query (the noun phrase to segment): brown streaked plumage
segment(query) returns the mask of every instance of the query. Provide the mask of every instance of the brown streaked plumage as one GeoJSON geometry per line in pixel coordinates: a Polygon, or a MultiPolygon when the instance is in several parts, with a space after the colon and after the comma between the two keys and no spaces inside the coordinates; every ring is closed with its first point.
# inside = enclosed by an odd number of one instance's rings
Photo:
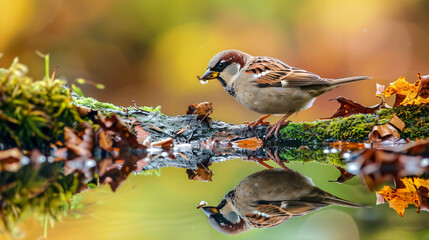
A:
{"type": "MultiPolygon", "coordinates": [[[[299,68],[293,67],[275,58],[259,56],[255,57],[243,52],[236,50],[226,50],[215,55],[210,61],[206,73],[199,79],[206,80],[217,79],[228,93],[233,96],[236,100],[249,109],[262,114],[285,114],[277,123],[276,122],[268,133],[267,138],[273,133],[277,136],[279,129],[287,118],[294,113],[307,108],[311,107],[316,97],[341,85],[351,82],[370,79],[370,77],[362,76],[336,79],[322,78],[315,74],[299,68]]],[[[260,124],[261,118],[254,122],[253,126],[260,124]]]]}
{"type": "Polygon", "coordinates": [[[231,191],[223,198],[220,204],[216,207],[207,206],[202,208],[208,217],[211,225],[220,232],[228,234],[235,234],[244,232],[253,228],[267,228],[276,226],[294,217],[301,216],[331,205],[350,207],[364,207],[364,206],[339,198],[315,186],[311,179],[297,172],[290,170],[275,168],[276,169],[263,170],[250,175],[245,178],[231,191]]]}

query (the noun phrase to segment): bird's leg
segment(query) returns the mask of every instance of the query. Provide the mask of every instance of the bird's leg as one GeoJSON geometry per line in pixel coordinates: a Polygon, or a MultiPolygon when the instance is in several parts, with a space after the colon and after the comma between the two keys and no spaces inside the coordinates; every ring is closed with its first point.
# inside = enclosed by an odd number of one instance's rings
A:
{"type": "Polygon", "coordinates": [[[256,126],[261,125],[267,125],[270,123],[268,122],[264,122],[264,120],[270,116],[272,115],[268,114],[265,114],[267,115],[264,115],[252,122],[244,122],[245,125],[246,123],[249,127],[250,128],[254,129],[256,126]]]}
{"type": "Polygon", "coordinates": [[[286,114],[285,114],[280,120],[273,125],[272,125],[271,129],[268,133],[265,139],[268,139],[274,131],[274,135],[277,139],[278,133],[279,131],[286,119],[292,115],[293,113],[291,112],[286,114]]]}
{"type": "Polygon", "coordinates": [[[278,165],[286,170],[291,171],[284,163],[286,162],[287,163],[290,161],[286,160],[281,160],[278,154],[278,149],[277,147],[273,156],[272,152],[268,149],[266,149],[266,152],[271,160],[275,161],[278,165]]]}

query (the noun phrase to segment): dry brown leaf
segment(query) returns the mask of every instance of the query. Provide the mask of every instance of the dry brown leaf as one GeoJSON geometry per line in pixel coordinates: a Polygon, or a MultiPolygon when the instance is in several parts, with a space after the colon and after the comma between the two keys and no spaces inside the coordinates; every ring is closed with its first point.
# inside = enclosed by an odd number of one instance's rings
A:
{"type": "Polygon", "coordinates": [[[107,134],[104,130],[100,128],[98,132],[97,133],[100,147],[109,152],[113,150],[112,145],[113,147],[113,142],[111,136],[107,134]]]}
{"type": "Polygon", "coordinates": [[[164,149],[164,150],[168,150],[172,149],[174,144],[173,139],[173,138],[169,137],[171,138],[167,138],[156,142],[153,142],[151,145],[155,147],[160,147],[164,149]]]}
{"type": "Polygon", "coordinates": [[[213,111],[212,103],[208,102],[202,102],[198,104],[192,104],[188,106],[188,111],[187,109],[186,114],[192,114],[197,115],[197,119],[200,120],[201,120],[208,117],[213,111]]]}
{"type": "Polygon", "coordinates": [[[397,178],[403,178],[409,176],[420,176],[429,170],[429,167],[421,163],[429,157],[429,140],[426,141],[417,143],[409,143],[400,148],[395,148],[396,151],[379,149],[372,148],[366,149],[349,163],[355,165],[359,170],[359,175],[361,175],[364,182],[370,190],[374,190],[379,184],[390,181],[397,178]]]}
{"type": "Polygon", "coordinates": [[[388,139],[400,139],[400,135],[399,131],[403,131],[405,127],[405,123],[399,118],[395,115],[394,115],[388,124],[378,125],[374,126],[369,136],[369,141],[372,142],[378,142],[385,141],[388,139]]]}
{"type": "Polygon", "coordinates": [[[137,125],[137,126],[134,127],[134,132],[135,130],[137,140],[139,143],[143,143],[147,138],[149,136],[149,132],[145,131],[142,127],[137,125]]]}
{"type": "Polygon", "coordinates": [[[186,126],[177,132],[176,135],[178,135],[184,132],[185,130],[186,132],[186,128],[187,129],[189,125],[186,125],[186,126]]]}
{"type": "Polygon", "coordinates": [[[199,165],[198,164],[197,169],[193,170],[194,169],[187,169],[186,172],[188,175],[188,179],[191,180],[196,180],[205,182],[212,181],[212,177],[213,175],[212,171],[208,169],[209,168],[201,165],[199,165]]]}
{"type": "Polygon", "coordinates": [[[355,176],[355,175],[348,172],[343,168],[336,166],[336,168],[340,171],[340,175],[337,179],[336,181],[328,181],[331,182],[343,183],[349,180],[355,176]]]}
{"type": "Polygon", "coordinates": [[[346,117],[350,116],[354,114],[359,114],[357,113],[366,114],[373,113],[378,110],[384,107],[384,105],[385,105],[383,101],[380,103],[371,107],[365,107],[358,103],[344,97],[339,97],[329,100],[337,100],[337,102],[341,104],[340,105],[339,109],[328,119],[330,119],[338,117],[346,117]]]}
{"type": "Polygon", "coordinates": [[[24,156],[18,148],[11,148],[13,149],[9,149],[1,151],[0,152],[0,171],[14,171],[12,172],[18,171],[21,165],[20,163],[20,159],[24,156]]]}

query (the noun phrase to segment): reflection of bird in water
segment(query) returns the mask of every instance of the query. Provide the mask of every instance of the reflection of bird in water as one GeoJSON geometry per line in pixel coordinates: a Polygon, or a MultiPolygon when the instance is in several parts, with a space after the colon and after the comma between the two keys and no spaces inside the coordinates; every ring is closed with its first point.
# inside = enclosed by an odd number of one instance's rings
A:
{"type": "Polygon", "coordinates": [[[334,205],[350,207],[363,207],[363,206],[337,197],[322,190],[314,185],[311,179],[295,171],[275,168],[275,169],[263,170],[250,175],[244,179],[231,191],[225,196],[217,207],[211,207],[207,206],[202,208],[208,217],[211,225],[219,231],[228,234],[235,234],[243,232],[253,228],[266,228],[276,226],[282,223],[292,217],[300,216],[320,209],[327,206],[334,205]]]}

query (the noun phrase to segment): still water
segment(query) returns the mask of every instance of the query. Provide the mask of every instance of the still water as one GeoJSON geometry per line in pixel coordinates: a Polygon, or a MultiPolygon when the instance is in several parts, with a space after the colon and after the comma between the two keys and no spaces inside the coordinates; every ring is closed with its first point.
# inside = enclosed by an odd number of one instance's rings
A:
{"type": "MultiPolygon", "coordinates": [[[[52,228],[48,227],[48,239],[226,239],[230,238],[239,239],[351,239],[429,239],[429,217],[427,212],[416,213],[416,207],[408,207],[403,218],[385,204],[375,206],[376,197],[374,192],[370,192],[356,177],[342,184],[328,181],[336,180],[339,174],[335,167],[317,163],[303,163],[293,162],[286,164],[290,168],[311,178],[316,186],[338,197],[357,203],[369,206],[371,208],[351,208],[336,206],[330,206],[302,216],[292,218],[275,227],[263,229],[253,229],[238,235],[230,236],[219,232],[211,227],[206,216],[201,209],[195,209],[202,200],[207,201],[209,205],[217,206],[224,196],[230,191],[243,179],[249,175],[266,168],[253,162],[236,159],[214,164],[210,168],[214,174],[212,182],[189,181],[185,169],[175,168],[163,168],[159,176],[148,176],[132,175],[113,193],[107,185],[83,193],[82,208],[75,210],[52,228]]],[[[40,239],[43,234],[43,229],[38,221],[30,217],[21,227],[21,231],[26,233],[24,239],[40,239]]],[[[267,162],[271,165],[278,167],[274,162],[267,162]]]]}

